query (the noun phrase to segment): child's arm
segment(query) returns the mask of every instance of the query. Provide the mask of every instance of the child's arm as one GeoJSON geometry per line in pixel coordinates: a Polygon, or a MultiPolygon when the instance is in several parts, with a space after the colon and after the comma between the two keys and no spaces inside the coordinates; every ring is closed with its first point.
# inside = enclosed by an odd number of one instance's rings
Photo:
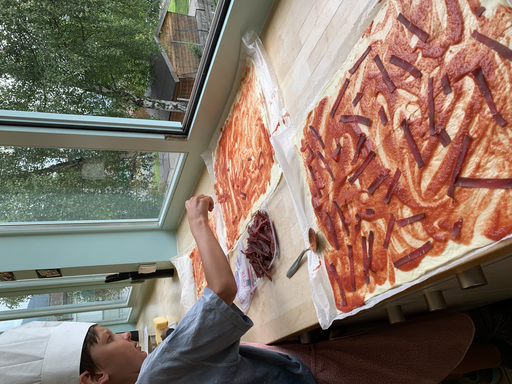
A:
{"type": "Polygon", "coordinates": [[[228,305],[231,305],[236,295],[237,289],[236,283],[228,261],[223,251],[208,224],[208,211],[213,210],[213,201],[210,196],[200,195],[188,200],[185,205],[188,215],[189,226],[196,241],[201,258],[208,287],[228,305]]]}

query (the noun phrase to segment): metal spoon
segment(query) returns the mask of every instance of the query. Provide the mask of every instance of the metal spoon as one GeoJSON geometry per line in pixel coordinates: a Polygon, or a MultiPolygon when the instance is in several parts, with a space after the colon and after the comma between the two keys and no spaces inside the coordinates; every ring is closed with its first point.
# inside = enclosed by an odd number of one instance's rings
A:
{"type": "Polygon", "coordinates": [[[310,246],[302,251],[296,260],[290,268],[286,274],[287,277],[290,278],[295,274],[298,269],[300,265],[301,260],[303,256],[308,250],[313,250],[311,251],[316,252],[317,246],[317,235],[315,231],[311,228],[309,228],[308,233],[309,242],[310,246]]]}

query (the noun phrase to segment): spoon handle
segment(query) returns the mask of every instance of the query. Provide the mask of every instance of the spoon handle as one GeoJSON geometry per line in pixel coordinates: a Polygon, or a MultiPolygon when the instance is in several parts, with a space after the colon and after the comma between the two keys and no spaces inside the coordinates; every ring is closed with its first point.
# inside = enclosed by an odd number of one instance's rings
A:
{"type": "Polygon", "coordinates": [[[302,258],[305,253],[309,250],[309,248],[305,248],[300,254],[296,260],[290,268],[286,274],[287,277],[290,278],[293,276],[298,269],[302,258]]]}

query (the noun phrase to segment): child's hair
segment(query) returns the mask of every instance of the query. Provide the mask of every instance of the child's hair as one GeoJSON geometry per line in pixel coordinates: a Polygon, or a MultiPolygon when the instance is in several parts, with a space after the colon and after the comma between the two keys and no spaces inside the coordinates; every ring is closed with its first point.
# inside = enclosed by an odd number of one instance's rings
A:
{"type": "Polygon", "coordinates": [[[95,374],[97,370],[97,367],[92,358],[90,353],[90,349],[93,345],[98,343],[98,336],[94,326],[91,326],[88,331],[85,337],[82,349],[81,355],[80,370],[80,374],[87,371],[91,374],[95,374]]]}

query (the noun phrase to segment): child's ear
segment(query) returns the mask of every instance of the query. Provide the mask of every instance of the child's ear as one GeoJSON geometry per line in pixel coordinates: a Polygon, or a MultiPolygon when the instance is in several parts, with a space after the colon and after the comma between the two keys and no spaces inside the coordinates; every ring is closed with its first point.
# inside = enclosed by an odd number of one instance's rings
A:
{"type": "Polygon", "coordinates": [[[95,374],[91,374],[87,371],[84,371],[79,377],[79,383],[82,384],[104,384],[108,383],[109,379],[109,375],[107,373],[103,373],[103,372],[95,374]]]}

